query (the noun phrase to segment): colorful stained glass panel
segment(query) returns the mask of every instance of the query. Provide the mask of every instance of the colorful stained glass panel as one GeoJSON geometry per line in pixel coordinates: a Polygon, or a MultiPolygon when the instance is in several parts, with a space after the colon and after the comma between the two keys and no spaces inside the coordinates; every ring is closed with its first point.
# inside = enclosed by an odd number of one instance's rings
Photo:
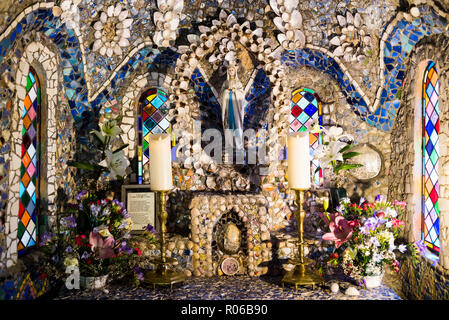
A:
{"type": "Polygon", "coordinates": [[[439,238],[439,209],[438,205],[439,189],[439,177],[438,173],[439,151],[439,109],[438,105],[439,89],[439,81],[434,62],[430,61],[424,74],[422,95],[423,107],[423,160],[422,217],[422,235],[424,243],[434,252],[438,253],[440,249],[439,238]]]}
{"type": "MultiPolygon", "coordinates": [[[[291,103],[290,126],[290,131],[293,132],[304,131],[314,122],[318,121],[321,126],[322,124],[322,116],[321,101],[318,95],[312,90],[307,88],[295,90],[292,94],[291,103]]],[[[313,183],[318,186],[322,181],[322,170],[319,166],[319,162],[316,160],[312,160],[311,172],[313,179],[313,183]]],[[[322,137],[321,134],[310,133],[310,150],[312,156],[314,151],[322,141],[322,137]]]]}
{"type": "Polygon", "coordinates": [[[159,89],[154,88],[150,88],[142,94],[139,103],[138,134],[138,180],[139,184],[143,184],[143,178],[145,166],[149,161],[149,155],[148,144],[150,134],[167,133],[171,134],[171,127],[170,122],[165,118],[168,113],[168,110],[165,105],[168,98],[167,93],[159,89]]]}
{"type": "Polygon", "coordinates": [[[38,190],[38,177],[39,139],[38,141],[39,124],[40,88],[39,82],[34,69],[30,68],[27,78],[27,94],[24,100],[24,111],[22,115],[23,128],[22,129],[22,151],[21,174],[19,189],[19,194],[20,200],[19,205],[18,238],[18,250],[19,254],[23,253],[25,249],[34,246],[37,241],[37,206],[36,202],[38,190]]]}

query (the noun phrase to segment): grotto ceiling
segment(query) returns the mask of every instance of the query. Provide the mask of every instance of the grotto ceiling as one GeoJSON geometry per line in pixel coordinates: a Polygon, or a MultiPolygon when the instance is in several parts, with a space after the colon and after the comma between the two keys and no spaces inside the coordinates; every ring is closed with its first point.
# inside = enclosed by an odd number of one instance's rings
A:
{"type": "Polygon", "coordinates": [[[236,0],[178,1],[160,0],[60,0],[56,1],[2,0],[0,4],[0,72],[14,81],[14,63],[21,55],[20,47],[36,38],[51,44],[59,55],[63,75],[63,86],[75,121],[80,121],[82,112],[89,109],[98,110],[112,101],[120,102],[125,87],[139,74],[153,71],[156,63],[176,67],[171,85],[170,100],[179,106],[179,87],[183,88],[186,80],[194,83],[199,74],[206,79],[217,78],[221,61],[234,52],[243,64],[242,82],[248,83],[254,70],[261,68],[274,89],[270,92],[274,98],[285,84],[280,78],[294,68],[314,68],[334,81],[343,93],[347,102],[360,119],[384,131],[390,131],[400,104],[401,89],[407,70],[410,54],[420,40],[433,34],[447,34],[449,3],[423,0],[398,1],[370,0],[350,1],[312,0],[308,1],[280,0],[236,0]]]}

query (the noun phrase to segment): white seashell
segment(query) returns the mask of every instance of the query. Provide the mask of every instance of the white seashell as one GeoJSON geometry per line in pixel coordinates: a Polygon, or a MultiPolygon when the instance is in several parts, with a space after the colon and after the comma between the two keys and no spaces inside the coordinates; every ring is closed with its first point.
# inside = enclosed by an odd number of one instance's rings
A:
{"type": "Polygon", "coordinates": [[[362,20],[361,15],[357,12],[354,17],[354,25],[356,28],[360,28],[362,24],[362,20]]]}
{"type": "Polygon", "coordinates": [[[333,54],[338,57],[343,56],[344,52],[343,48],[340,46],[338,47],[334,50],[333,54]]]}
{"type": "Polygon", "coordinates": [[[347,10],[346,17],[346,21],[348,25],[353,25],[354,23],[354,18],[352,14],[348,11],[347,10]]]}
{"type": "Polygon", "coordinates": [[[273,20],[274,23],[279,30],[280,31],[284,33],[285,31],[285,29],[282,18],[280,17],[275,17],[273,20]]]}
{"type": "Polygon", "coordinates": [[[123,52],[120,46],[114,46],[114,50],[113,48],[115,55],[120,56],[121,56],[123,52]]]}
{"type": "Polygon", "coordinates": [[[102,37],[102,32],[99,30],[98,30],[94,33],[94,37],[97,39],[101,39],[102,37]]]}
{"type": "Polygon", "coordinates": [[[114,9],[113,16],[118,17],[122,10],[122,6],[119,2],[115,7],[114,9]]]}
{"type": "Polygon", "coordinates": [[[94,27],[93,25],[94,30],[100,31],[103,30],[103,23],[99,21],[97,21],[96,23],[95,21],[94,27]]]}
{"type": "Polygon", "coordinates": [[[161,31],[157,31],[157,33],[156,31],[153,37],[153,41],[159,46],[163,45],[162,44],[163,39],[162,34],[162,32],[161,31]]]}
{"type": "Polygon", "coordinates": [[[290,20],[291,14],[287,12],[283,12],[281,18],[282,16],[282,20],[286,23],[291,21],[290,20]]]}
{"type": "Polygon", "coordinates": [[[122,21],[123,28],[127,28],[130,27],[133,21],[133,19],[126,19],[122,21]]]}
{"type": "Polygon", "coordinates": [[[345,294],[351,296],[356,296],[360,295],[360,292],[353,286],[351,286],[346,289],[345,294]]]}
{"type": "Polygon", "coordinates": [[[130,44],[127,38],[122,38],[124,37],[120,38],[119,43],[118,43],[120,47],[128,47],[130,44]]]}
{"type": "Polygon", "coordinates": [[[236,17],[232,14],[228,16],[226,20],[226,24],[229,28],[230,27],[237,23],[237,21],[236,17]]]}
{"type": "Polygon", "coordinates": [[[114,14],[114,9],[115,9],[113,5],[112,5],[108,7],[107,11],[107,15],[110,17],[112,17],[114,14]]]}
{"type": "Polygon", "coordinates": [[[107,17],[108,19],[107,13],[103,12],[102,12],[100,16],[100,20],[104,25],[107,21],[107,17]]]}
{"type": "Polygon", "coordinates": [[[336,36],[332,38],[329,43],[332,45],[340,46],[341,42],[340,41],[340,37],[338,36],[336,36]]]}
{"type": "Polygon", "coordinates": [[[227,49],[231,51],[231,50],[235,50],[235,46],[233,42],[234,41],[228,41],[226,47],[227,49]]]}
{"type": "Polygon", "coordinates": [[[94,42],[92,50],[95,52],[99,50],[101,48],[102,42],[100,39],[98,39],[94,42]]]}
{"type": "Polygon", "coordinates": [[[342,26],[346,26],[347,22],[346,23],[346,19],[345,17],[341,15],[337,15],[337,19],[340,25],[340,26],[344,27],[342,26]]]}
{"type": "Polygon", "coordinates": [[[291,15],[291,17],[289,21],[292,28],[300,28],[302,24],[302,16],[301,14],[298,10],[294,10],[291,15]]]}
{"type": "Polygon", "coordinates": [[[281,44],[285,41],[287,40],[286,35],[282,33],[281,33],[279,34],[278,34],[277,38],[280,44],[281,44]]]}
{"type": "Polygon", "coordinates": [[[203,48],[200,47],[196,49],[195,54],[199,57],[201,58],[202,57],[205,55],[205,52],[203,48]]]}
{"type": "Polygon", "coordinates": [[[300,44],[299,47],[304,47],[306,42],[305,36],[303,32],[300,30],[295,30],[295,41],[299,43],[300,44]]]}
{"type": "Polygon", "coordinates": [[[178,52],[182,54],[187,52],[190,48],[190,47],[185,45],[182,45],[178,46],[178,52]]]}
{"type": "Polygon", "coordinates": [[[101,47],[99,52],[101,55],[105,55],[106,53],[107,48],[104,46],[102,47],[101,47]]]}
{"type": "Polygon", "coordinates": [[[160,10],[165,11],[168,7],[166,0],[157,0],[157,5],[160,10]]]}
{"type": "Polygon", "coordinates": [[[210,32],[210,28],[206,26],[201,25],[198,27],[199,31],[203,34],[206,34],[209,30],[210,32]]]}
{"type": "Polygon", "coordinates": [[[208,60],[210,63],[214,63],[217,59],[218,58],[214,55],[211,55],[208,60]]]}
{"type": "Polygon", "coordinates": [[[158,11],[156,11],[153,15],[153,19],[155,23],[156,23],[160,21],[164,21],[164,18],[162,13],[158,11]]]}
{"type": "Polygon", "coordinates": [[[221,10],[219,14],[219,19],[224,21],[226,20],[228,16],[226,12],[223,10],[221,10]]]}
{"type": "Polygon", "coordinates": [[[108,57],[112,57],[113,53],[113,49],[109,47],[108,49],[107,47],[106,54],[108,57]]]}
{"type": "Polygon", "coordinates": [[[277,3],[276,0],[271,0],[269,1],[270,5],[270,6],[274,12],[278,15],[280,14],[279,12],[279,8],[277,3]]]}
{"type": "Polygon", "coordinates": [[[290,30],[286,32],[286,36],[288,40],[294,40],[295,34],[293,31],[294,30],[290,30]]]}
{"type": "Polygon", "coordinates": [[[292,12],[293,8],[294,10],[298,5],[298,0],[284,0],[284,6],[286,11],[288,12],[292,12]]]}
{"type": "Polygon", "coordinates": [[[173,12],[178,14],[182,12],[184,5],[184,1],[182,0],[175,0],[174,3],[173,7],[172,7],[173,12]]]}
{"type": "Polygon", "coordinates": [[[120,13],[118,16],[118,20],[121,21],[125,20],[128,16],[128,12],[129,11],[125,10],[121,12],[120,13]]]}
{"type": "Polygon", "coordinates": [[[187,35],[187,38],[190,43],[196,43],[200,41],[198,40],[200,40],[198,35],[194,34],[191,34],[187,35]]]}
{"type": "Polygon", "coordinates": [[[330,285],[330,289],[333,294],[334,292],[334,294],[339,292],[339,287],[338,283],[334,282],[330,285]]]}
{"type": "Polygon", "coordinates": [[[263,36],[263,32],[262,28],[258,28],[252,32],[252,35],[256,35],[254,36],[261,38],[263,36]]]}
{"type": "Polygon", "coordinates": [[[420,16],[420,13],[419,8],[415,7],[412,7],[410,10],[410,14],[414,17],[416,18],[420,16]]]}

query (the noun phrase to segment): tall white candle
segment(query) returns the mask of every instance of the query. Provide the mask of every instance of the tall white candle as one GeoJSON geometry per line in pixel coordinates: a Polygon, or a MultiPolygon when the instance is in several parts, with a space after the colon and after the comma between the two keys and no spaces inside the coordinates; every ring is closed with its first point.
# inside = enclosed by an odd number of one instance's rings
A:
{"type": "Polygon", "coordinates": [[[149,138],[149,154],[150,176],[150,188],[155,191],[171,190],[172,186],[172,171],[171,144],[171,139],[170,135],[166,134],[152,134],[149,138]]]}
{"type": "Polygon", "coordinates": [[[309,132],[297,132],[295,133],[290,133],[287,138],[288,172],[288,184],[290,189],[309,189],[311,184],[310,167],[310,157],[309,132]]]}

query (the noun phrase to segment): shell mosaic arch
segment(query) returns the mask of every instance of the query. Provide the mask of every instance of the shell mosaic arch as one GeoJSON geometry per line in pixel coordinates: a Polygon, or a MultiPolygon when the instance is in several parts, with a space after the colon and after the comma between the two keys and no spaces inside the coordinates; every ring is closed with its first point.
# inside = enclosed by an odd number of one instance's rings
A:
{"type": "Polygon", "coordinates": [[[18,254],[23,253],[25,249],[33,246],[37,243],[38,231],[37,223],[39,190],[39,143],[40,121],[39,116],[41,100],[41,90],[38,78],[36,73],[31,66],[27,76],[26,95],[24,101],[24,110],[22,116],[23,125],[22,132],[22,151],[21,172],[19,189],[20,203],[19,201],[18,230],[18,254]]]}
{"type": "Polygon", "coordinates": [[[439,96],[439,79],[434,61],[429,61],[424,74],[422,95],[423,129],[422,128],[423,136],[423,159],[422,216],[422,236],[425,243],[431,250],[437,253],[440,251],[439,234],[439,174],[438,170],[439,158],[439,96]]]}

